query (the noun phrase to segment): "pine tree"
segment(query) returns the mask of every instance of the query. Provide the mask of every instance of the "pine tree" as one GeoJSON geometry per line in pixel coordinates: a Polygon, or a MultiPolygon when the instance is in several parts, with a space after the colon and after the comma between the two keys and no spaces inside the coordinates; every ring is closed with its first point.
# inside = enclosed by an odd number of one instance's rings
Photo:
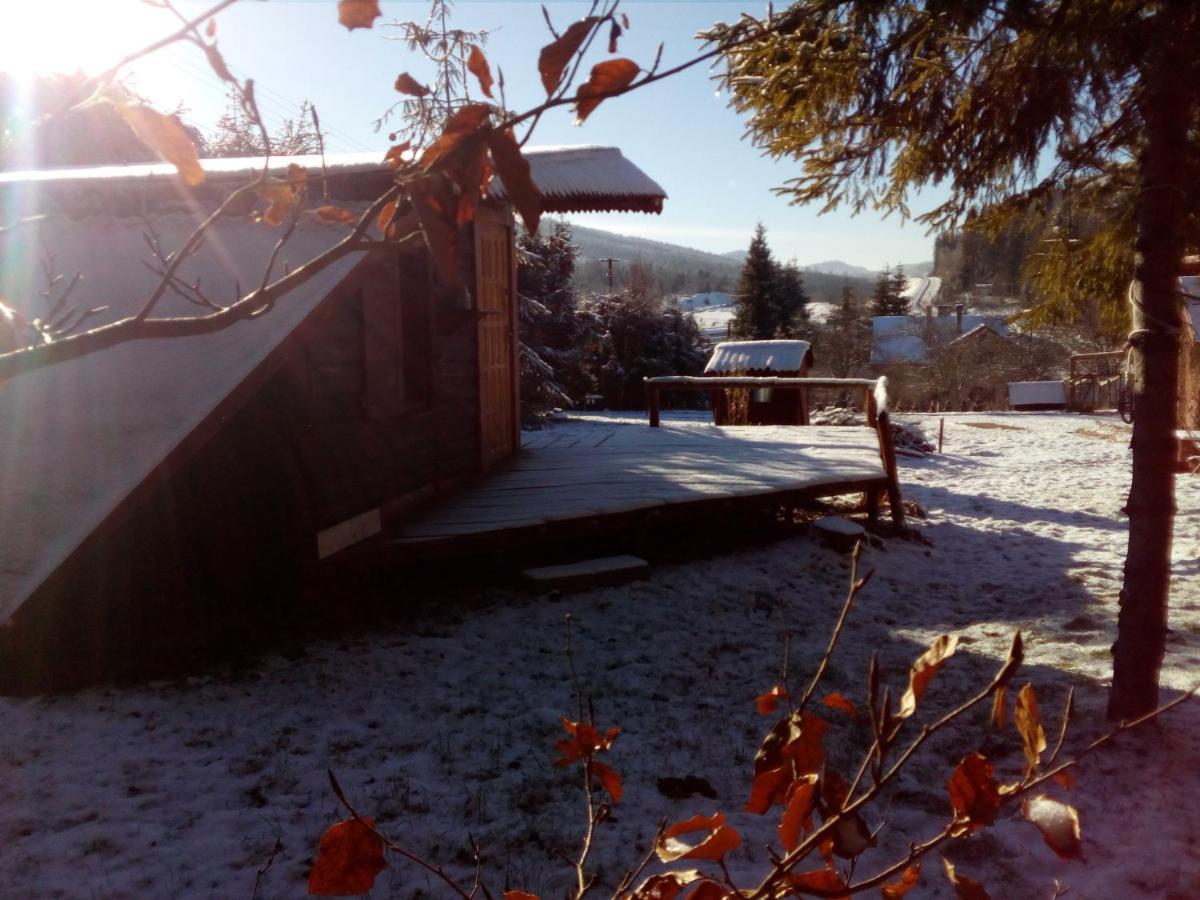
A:
{"type": "Polygon", "coordinates": [[[782,338],[796,338],[805,336],[809,329],[809,315],[807,306],[809,299],[804,286],[803,275],[797,264],[793,261],[778,267],[775,274],[777,319],[775,335],[782,338]]]}
{"type": "Polygon", "coordinates": [[[756,227],[735,293],[737,309],[733,322],[732,334],[736,337],[754,339],[768,339],[773,338],[780,323],[778,306],[777,267],[765,238],[765,229],[760,222],[756,227]]]}
{"type": "Polygon", "coordinates": [[[522,420],[527,423],[536,423],[555,407],[568,407],[578,404],[595,386],[585,368],[582,348],[593,325],[591,317],[579,311],[573,281],[577,250],[571,241],[570,231],[564,223],[556,223],[549,235],[523,233],[518,240],[518,282],[522,420]]]}
{"type": "Polygon", "coordinates": [[[908,315],[911,311],[911,299],[905,294],[908,279],[901,264],[892,271],[890,292],[891,296],[891,307],[894,311],[890,315],[908,315]]]}

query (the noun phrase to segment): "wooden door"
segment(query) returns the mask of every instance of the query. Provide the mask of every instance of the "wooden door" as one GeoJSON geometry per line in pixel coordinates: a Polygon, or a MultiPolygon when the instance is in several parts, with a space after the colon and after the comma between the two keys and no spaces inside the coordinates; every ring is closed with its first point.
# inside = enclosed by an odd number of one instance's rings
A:
{"type": "Polygon", "coordinates": [[[478,316],[478,348],[480,381],[481,465],[485,469],[519,449],[519,409],[515,290],[514,227],[508,206],[480,206],[475,223],[476,296],[478,316]]]}

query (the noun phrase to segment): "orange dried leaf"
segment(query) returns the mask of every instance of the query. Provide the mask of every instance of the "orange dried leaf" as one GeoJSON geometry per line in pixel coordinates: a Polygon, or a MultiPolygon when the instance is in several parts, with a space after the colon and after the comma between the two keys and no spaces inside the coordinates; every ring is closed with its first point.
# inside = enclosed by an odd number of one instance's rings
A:
{"type": "Polygon", "coordinates": [[[1065,769],[1053,775],[1053,780],[1062,787],[1069,790],[1074,790],[1077,784],[1075,776],[1072,769],[1065,769]]]}
{"type": "Polygon", "coordinates": [[[592,769],[600,781],[602,786],[612,799],[614,805],[619,803],[623,793],[622,777],[610,767],[600,762],[592,762],[592,769]]]}
{"type": "Polygon", "coordinates": [[[793,781],[791,765],[790,764],[763,771],[755,776],[752,785],[751,795],[745,807],[746,811],[761,815],[766,813],[773,805],[784,802],[787,787],[793,781]]]}
{"type": "Polygon", "coordinates": [[[780,839],[785,849],[790,852],[800,843],[801,836],[812,829],[812,814],[816,799],[816,787],[818,779],[817,775],[807,775],[793,783],[790,789],[784,813],[779,826],[780,839]]]}
{"type": "Polygon", "coordinates": [[[726,888],[718,883],[706,878],[695,885],[687,895],[686,900],[730,900],[734,895],[726,888]]]}
{"type": "Polygon", "coordinates": [[[338,0],[338,22],[350,30],[360,28],[371,29],[375,19],[382,15],[379,5],[378,0],[338,0]]]}
{"type": "Polygon", "coordinates": [[[504,900],[539,900],[539,896],[533,894],[517,890],[504,891],[503,896],[504,900]]]}
{"type": "Polygon", "coordinates": [[[307,891],[311,895],[339,896],[364,894],[371,889],[378,874],[386,868],[381,837],[373,832],[374,822],[369,816],[361,820],[351,819],[339,822],[329,828],[320,840],[317,858],[309,874],[307,891]]]}
{"type": "Polygon", "coordinates": [[[954,654],[958,641],[957,635],[942,635],[935,639],[928,650],[914,662],[910,670],[910,678],[908,687],[902,698],[899,710],[897,714],[899,718],[908,718],[915,712],[918,702],[931,681],[948,658],[954,654]]]}
{"type": "Polygon", "coordinates": [[[572,58],[582,45],[595,24],[599,21],[597,17],[588,17],[572,24],[558,39],[542,48],[539,55],[538,67],[542,82],[548,96],[553,94],[559,85],[564,71],[572,58]]]}
{"type": "Polygon", "coordinates": [[[601,62],[592,68],[588,81],[579,88],[575,108],[576,116],[575,125],[582,124],[603,100],[620,92],[630,85],[639,73],[640,67],[630,59],[620,58],[601,62]]]}
{"type": "Polygon", "coordinates": [[[380,211],[377,220],[377,224],[386,239],[395,236],[389,232],[392,227],[392,222],[397,209],[397,201],[392,200],[386,203],[380,211]]]}
{"type": "Polygon", "coordinates": [[[411,146],[411,141],[406,141],[400,144],[392,146],[385,155],[384,160],[392,169],[398,169],[404,162],[404,154],[408,151],[411,146]]]}
{"type": "Polygon", "coordinates": [[[1027,763],[1027,771],[1034,771],[1040,764],[1040,756],[1047,746],[1044,730],[1041,723],[1035,692],[1031,684],[1025,683],[1018,692],[1014,715],[1014,721],[1019,734],[1022,738],[1024,751],[1027,763]]]}
{"type": "Polygon", "coordinates": [[[621,26],[614,20],[611,25],[610,31],[608,52],[614,55],[618,50],[618,41],[622,32],[621,26]]]}
{"type": "Polygon", "coordinates": [[[740,835],[733,829],[725,824],[725,815],[719,812],[710,817],[699,815],[676,824],[664,831],[656,846],[656,851],[662,862],[671,862],[681,859],[699,859],[716,860],[741,845],[740,835]],[[678,838],[682,835],[698,833],[702,833],[704,837],[697,843],[689,843],[678,838]]]}
{"type": "Polygon", "coordinates": [[[775,712],[781,699],[788,700],[788,695],[784,688],[778,685],[772,687],[769,691],[763,694],[759,695],[755,698],[756,708],[760,715],[769,715],[775,712]]]}
{"type": "Polygon", "coordinates": [[[172,163],[189,186],[196,186],[203,182],[205,173],[198,160],[195,147],[188,133],[176,116],[163,114],[147,106],[121,103],[114,103],[115,109],[130,127],[139,140],[166,161],[172,163]]]}
{"type": "Polygon", "coordinates": [[[961,900],[992,900],[987,892],[979,882],[956,871],[955,867],[943,857],[944,868],[948,879],[954,888],[956,899],[961,900]]]}
{"type": "Polygon", "coordinates": [[[832,896],[836,898],[849,896],[830,893],[843,890],[848,886],[830,863],[826,868],[787,875],[787,885],[802,893],[806,890],[820,891],[822,896],[832,896]]]}
{"type": "Polygon", "coordinates": [[[857,720],[859,717],[859,713],[854,703],[840,693],[835,692],[828,695],[824,698],[823,703],[826,707],[839,710],[847,713],[857,720]]]}
{"type": "Polygon", "coordinates": [[[394,88],[397,92],[418,97],[423,97],[429,93],[429,89],[415,80],[412,76],[405,72],[398,75],[394,83],[394,88]]]}
{"type": "Polygon", "coordinates": [[[628,30],[630,27],[630,23],[628,18],[626,14],[621,13],[620,18],[624,29],[628,30]]]}
{"type": "Polygon", "coordinates": [[[898,900],[910,892],[918,883],[920,871],[920,863],[914,863],[906,868],[898,881],[887,884],[881,885],[882,900],[898,900]]]}
{"type": "Polygon", "coordinates": [[[702,873],[697,870],[688,870],[663,873],[652,876],[644,881],[633,893],[630,900],[672,900],[688,885],[703,877],[702,873]]]}
{"type": "Polygon", "coordinates": [[[783,747],[782,752],[783,758],[791,761],[797,774],[819,773],[825,762],[826,756],[823,744],[823,738],[829,726],[826,720],[804,711],[801,715],[800,733],[783,747]]]}
{"type": "Polygon", "coordinates": [[[282,223],[287,214],[299,199],[292,186],[285,182],[277,180],[270,180],[258,185],[255,190],[259,198],[266,201],[268,205],[262,216],[262,220],[273,226],[277,226],[282,223]]]}
{"type": "Polygon", "coordinates": [[[332,223],[355,224],[357,220],[357,215],[350,210],[343,208],[330,205],[325,205],[317,208],[316,213],[321,220],[327,222],[332,223]]]}
{"type": "Polygon", "coordinates": [[[1041,832],[1046,844],[1060,857],[1066,859],[1082,859],[1080,826],[1078,814],[1074,807],[1044,795],[1039,795],[1025,801],[1022,805],[1022,812],[1026,819],[1035,825],[1041,832]]]}
{"type": "Polygon", "coordinates": [[[427,171],[452,153],[463,143],[483,128],[490,113],[490,108],[483,104],[470,104],[459,109],[447,120],[442,133],[435,142],[426,149],[421,157],[420,164],[427,171]]]}
{"type": "Polygon", "coordinates": [[[562,754],[555,765],[564,766],[592,756],[598,752],[607,751],[619,734],[619,729],[613,726],[602,736],[595,726],[587,722],[575,722],[565,718],[561,719],[564,728],[570,737],[556,742],[555,747],[562,754]]]}
{"type": "Polygon", "coordinates": [[[493,80],[488,62],[482,50],[477,45],[472,45],[467,63],[467,68],[478,80],[483,94],[489,98],[493,97],[492,90],[493,80]]]}
{"type": "Polygon", "coordinates": [[[999,786],[995,780],[993,764],[984,756],[976,752],[965,757],[952,774],[948,783],[951,804],[957,820],[961,820],[968,834],[994,822],[1000,806],[999,786]]]}
{"type": "Polygon", "coordinates": [[[991,714],[991,726],[997,730],[1002,730],[1005,726],[1007,722],[1006,686],[1000,684],[993,693],[993,702],[991,714]]]}
{"type": "Polygon", "coordinates": [[[458,245],[458,230],[455,224],[455,210],[450,206],[449,185],[441,178],[427,177],[411,182],[409,189],[409,194],[439,280],[445,287],[457,287],[460,283],[458,245]]]}

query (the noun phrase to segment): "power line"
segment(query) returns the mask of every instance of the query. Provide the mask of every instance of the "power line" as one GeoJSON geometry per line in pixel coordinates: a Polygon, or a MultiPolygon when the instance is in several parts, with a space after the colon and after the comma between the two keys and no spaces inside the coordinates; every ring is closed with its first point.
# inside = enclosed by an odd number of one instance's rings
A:
{"type": "MultiPolygon", "coordinates": [[[[283,105],[293,103],[282,94],[256,80],[256,100],[267,115],[282,120],[293,118],[302,105],[297,102],[289,108],[283,105]],[[271,98],[280,98],[281,102],[271,98]]],[[[170,65],[182,74],[224,96],[229,94],[228,88],[205,69],[191,60],[168,52],[165,57],[170,65]]],[[[326,116],[322,115],[322,132],[326,145],[337,152],[371,151],[375,149],[339,130],[325,127],[326,116]]],[[[239,70],[229,67],[237,74],[242,74],[239,70]]]]}

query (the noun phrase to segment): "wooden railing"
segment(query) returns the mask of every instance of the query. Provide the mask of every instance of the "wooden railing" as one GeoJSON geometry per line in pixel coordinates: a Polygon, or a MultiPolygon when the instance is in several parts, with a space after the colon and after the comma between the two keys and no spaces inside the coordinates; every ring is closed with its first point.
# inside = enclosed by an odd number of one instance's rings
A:
{"type": "Polygon", "coordinates": [[[864,408],[867,414],[868,427],[876,427],[876,399],[877,389],[882,381],[884,388],[886,398],[886,379],[769,377],[735,376],[662,376],[644,378],[651,427],[658,427],[660,423],[660,392],[664,390],[742,388],[766,388],[790,390],[802,390],[814,387],[856,387],[864,390],[864,408]]]}
{"type": "Polygon", "coordinates": [[[898,529],[904,530],[905,519],[899,487],[896,457],[891,433],[888,408],[887,379],[829,378],[685,376],[662,376],[644,379],[651,427],[659,427],[661,420],[660,391],[675,389],[768,388],[790,390],[803,390],[814,387],[861,388],[864,393],[863,401],[868,426],[876,431],[881,459],[886,474],[886,487],[893,520],[898,529]]]}

